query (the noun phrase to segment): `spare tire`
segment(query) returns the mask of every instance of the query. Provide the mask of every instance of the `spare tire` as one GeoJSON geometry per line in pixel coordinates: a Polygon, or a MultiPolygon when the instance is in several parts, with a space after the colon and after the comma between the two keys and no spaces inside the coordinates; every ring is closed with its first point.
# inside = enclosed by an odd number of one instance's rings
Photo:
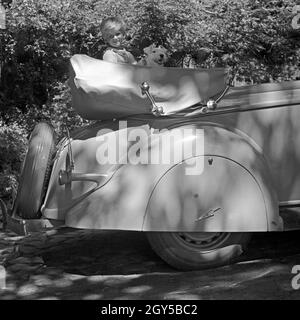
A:
{"type": "Polygon", "coordinates": [[[7,222],[7,208],[5,203],[0,197],[0,230],[5,230],[5,229],[7,222]]]}
{"type": "Polygon", "coordinates": [[[45,196],[51,172],[51,165],[56,143],[55,133],[52,127],[46,123],[38,123],[30,135],[28,149],[23,164],[16,199],[14,205],[14,212],[24,219],[35,219],[41,217],[40,208],[45,196]]]}

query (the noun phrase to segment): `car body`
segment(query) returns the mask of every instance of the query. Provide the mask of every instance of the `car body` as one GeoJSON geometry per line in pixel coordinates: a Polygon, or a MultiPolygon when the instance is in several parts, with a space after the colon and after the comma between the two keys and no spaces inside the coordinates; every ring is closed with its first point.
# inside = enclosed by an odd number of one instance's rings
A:
{"type": "MultiPolygon", "coordinates": [[[[90,73],[113,65],[77,54],[72,58],[73,74],[70,79],[75,109],[86,118],[95,120],[92,124],[76,130],[59,142],[53,152],[46,189],[37,206],[41,220],[57,221],[69,227],[93,229],[145,231],[154,250],[171,265],[183,269],[198,269],[227,263],[243,252],[250,232],[280,231],[298,229],[300,220],[297,213],[288,209],[300,206],[300,174],[297,169],[300,163],[300,80],[227,89],[225,79],[227,74],[216,68],[209,77],[196,74],[194,78],[201,81],[202,89],[198,97],[193,87],[186,74],[180,77],[182,70],[169,68],[159,69],[136,66],[112,66],[122,70],[119,82],[124,83],[124,69],[133,71],[136,86],[132,89],[133,85],[114,88],[111,102],[107,88],[103,90],[105,106],[96,105],[100,95],[97,90],[99,75],[82,85],[87,78],[78,75],[78,67],[90,73]],[[173,96],[157,89],[166,85],[167,78],[172,78],[176,83],[173,96]],[[150,101],[137,84],[145,80],[150,83],[150,101]],[[153,96],[157,103],[165,107],[164,114],[150,113],[156,105],[153,96]],[[213,96],[218,103],[212,107],[206,103],[213,96]],[[107,154],[111,156],[109,161],[103,161],[107,154]],[[159,81],[154,82],[152,72],[159,81]],[[177,155],[170,159],[170,153],[177,155]],[[176,105],[174,99],[181,100],[176,105]],[[132,110],[127,108],[132,102],[132,110]],[[143,111],[139,113],[140,104],[143,111]],[[175,74],[180,75],[174,80],[175,74]],[[160,99],[165,94],[165,100],[160,99]],[[100,121],[103,114],[105,119],[100,121]]],[[[22,206],[16,205],[13,214],[28,221],[27,216],[22,215],[22,206]]],[[[200,70],[189,70],[193,76],[200,70]]]]}

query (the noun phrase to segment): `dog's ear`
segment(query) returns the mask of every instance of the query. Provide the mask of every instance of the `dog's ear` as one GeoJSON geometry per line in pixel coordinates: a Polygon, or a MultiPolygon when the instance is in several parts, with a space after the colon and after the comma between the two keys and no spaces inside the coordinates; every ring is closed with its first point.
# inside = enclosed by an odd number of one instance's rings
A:
{"type": "Polygon", "coordinates": [[[159,45],[158,48],[164,52],[166,55],[167,53],[167,49],[161,45],[159,45]]]}
{"type": "Polygon", "coordinates": [[[150,54],[152,50],[153,46],[154,45],[151,45],[143,49],[144,53],[146,54],[150,54]]]}
{"type": "Polygon", "coordinates": [[[149,52],[149,47],[147,47],[143,49],[144,54],[146,54],[146,56],[149,52]]]}

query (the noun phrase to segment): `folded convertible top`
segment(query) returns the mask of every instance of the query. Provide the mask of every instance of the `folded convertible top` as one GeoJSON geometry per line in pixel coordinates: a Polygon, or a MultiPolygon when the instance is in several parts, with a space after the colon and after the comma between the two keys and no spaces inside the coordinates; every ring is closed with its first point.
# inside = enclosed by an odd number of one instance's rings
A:
{"type": "Polygon", "coordinates": [[[180,111],[184,113],[185,109],[197,103],[206,103],[206,101],[222,93],[226,87],[227,77],[227,71],[225,68],[203,69],[190,69],[159,67],[152,67],[133,65],[112,63],[92,58],[86,55],[77,55],[72,56],[70,63],[70,75],[69,84],[71,88],[73,108],[85,119],[95,120],[116,118],[129,115],[142,114],[151,114],[151,104],[147,97],[142,94],[140,86],[145,80],[150,86],[150,92],[153,96],[158,106],[162,106],[166,115],[174,114],[180,111]]]}

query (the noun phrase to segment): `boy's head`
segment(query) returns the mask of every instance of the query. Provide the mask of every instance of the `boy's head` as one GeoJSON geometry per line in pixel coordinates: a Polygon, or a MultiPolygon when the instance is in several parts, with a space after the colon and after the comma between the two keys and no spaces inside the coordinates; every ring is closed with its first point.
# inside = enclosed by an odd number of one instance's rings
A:
{"type": "Polygon", "coordinates": [[[111,46],[117,48],[122,47],[125,36],[126,28],[124,21],[120,18],[116,17],[110,17],[103,20],[100,26],[100,28],[104,41],[110,45],[111,46]]]}

